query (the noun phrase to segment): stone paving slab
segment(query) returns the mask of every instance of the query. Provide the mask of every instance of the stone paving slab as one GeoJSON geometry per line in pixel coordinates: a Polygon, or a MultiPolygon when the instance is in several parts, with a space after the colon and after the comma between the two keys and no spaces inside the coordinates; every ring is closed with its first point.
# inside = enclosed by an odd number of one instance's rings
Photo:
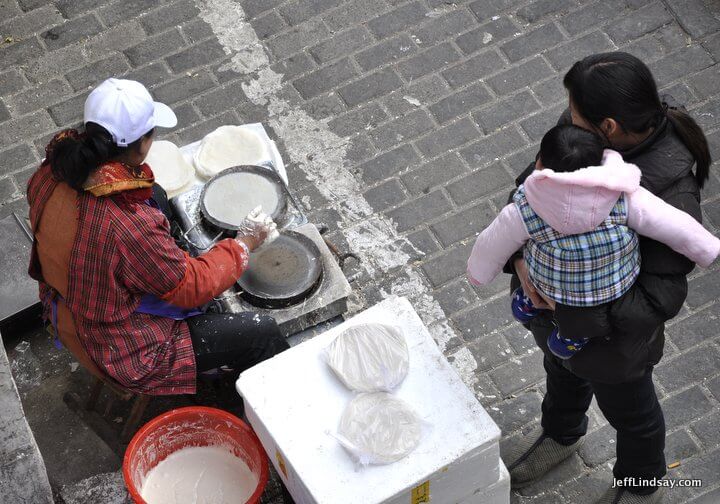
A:
{"type": "MultiPolygon", "coordinates": [[[[0,0],[0,194],[0,217],[23,207],[24,185],[50,134],[81,121],[83,101],[90,87],[105,77],[122,74],[145,82],[157,98],[167,101],[178,113],[180,124],[163,137],[181,143],[196,140],[222,123],[263,121],[280,145],[292,185],[313,221],[326,225],[336,241],[362,258],[354,285],[353,308],[361,309],[392,293],[409,296],[450,360],[508,437],[518,436],[538,418],[543,388],[540,354],[525,331],[509,318],[506,278],[479,290],[468,285],[462,275],[475,234],[505,202],[514,178],[534,157],[540,137],[566,106],[561,75],[575,60],[593,52],[623,49],[647,61],[663,90],[682,100],[706,131],[715,159],[720,155],[720,5],[708,0],[452,0],[173,0],[168,2],[0,0]]],[[[703,488],[675,490],[667,502],[712,502],[720,484],[717,472],[720,401],[720,340],[715,330],[720,269],[693,272],[687,304],[668,329],[666,355],[657,370],[657,386],[668,421],[668,458],[683,462],[670,476],[705,477],[703,488]]],[[[586,449],[536,488],[513,496],[513,502],[591,502],[608,484],[614,432],[594,409],[586,449]]],[[[716,162],[702,200],[706,226],[716,233],[720,229],[719,166],[716,162]]]]}

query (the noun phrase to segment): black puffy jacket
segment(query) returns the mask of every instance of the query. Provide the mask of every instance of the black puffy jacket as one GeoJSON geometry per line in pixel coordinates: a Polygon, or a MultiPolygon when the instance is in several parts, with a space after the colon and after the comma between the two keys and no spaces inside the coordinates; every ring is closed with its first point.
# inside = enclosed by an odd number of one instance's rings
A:
{"type": "MultiPolygon", "coordinates": [[[[694,267],[694,263],[663,244],[645,237],[640,237],[641,271],[635,284],[624,296],[612,303],[610,310],[613,328],[621,328],[608,339],[591,340],[583,349],[562,364],[576,375],[589,380],[607,383],[621,383],[640,378],[648,368],[658,363],[663,354],[664,342],[664,322],[677,315],[687,295],[687,275],[694,267]]],[[[636,164],[642,172],[641,185],[666,202],[684,211],[701,221],[700,192],[693,172],[694,158],[677,135],[670,120],[664,119],[658,127],[643,143],[621,153],[626,161],[636,164]]],[[[546,339],[550,325],[549,319],[539,318],[528,326],[540,347],[547,353],[546,339]]],[[[535,167],[530,165],[515,181],[519,186],[535,167]]],[[[569,113],[565,112],[559,123],[569,123],[569,113]]],[[[519,284],[514,277],[513,285],[519,284]]]]}

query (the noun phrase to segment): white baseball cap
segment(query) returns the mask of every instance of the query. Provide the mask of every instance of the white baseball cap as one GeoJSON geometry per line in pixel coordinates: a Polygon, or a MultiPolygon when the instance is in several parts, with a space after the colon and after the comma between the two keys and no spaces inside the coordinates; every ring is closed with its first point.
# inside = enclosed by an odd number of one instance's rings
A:
{"type": "Polygon", "coordinates": [[[96,87],[86,99],[84,107],[84,123],[93,122],[107,129],[118,146],[126,146],[139,139],[156,126],[169,128],[177,125],[177,118],[174,112],[165,104],[154,101],[148,90],[141,83],[131,80],[109,78],[96,87]]]}

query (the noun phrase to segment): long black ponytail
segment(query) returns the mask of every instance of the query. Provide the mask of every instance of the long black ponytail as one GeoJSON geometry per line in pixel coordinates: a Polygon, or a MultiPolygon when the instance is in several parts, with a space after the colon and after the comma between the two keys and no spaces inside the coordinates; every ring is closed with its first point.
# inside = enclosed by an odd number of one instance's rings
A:
{"type": "Polygon", "coordinates": [[[709,170],[712,160],[706,136],[703,131],[694,119],[686,113],[678,109],[668,109],[667,116],[681,140],[691,153],[696,161],[696,172],[695,174],[699,187],[702,188],[709,177],[709,170]]]}
{"type": "Polygon", "coordinates": [[[89,121],[85,126],[85,134],[78,138],[67,137],[62,140],[52,149],[49,160],[54,177],[58,180],[66,183],[71,187],[80,191],[89,175],[100,166],[107,162],[118,158],[130,150],[139,149],[142,139],[153,134],[154,129],[144,135],[139,139],[125,147],[120,147],[114,142],[110,133],[104,127],[89,121]]]}
{"type": "Polygon", "coordinates": [[[693,156],[696,163],[695,176],[698,184],[701,189],[709,176],[711,157],[706,137],[694,119],[682,110],[664,108],[658,95],[657,86],[650,70],[641,60],[630,54],[622,52],[610,52],[591,55],[575,63],[565,76],[563,82],[577,111],[587,120],[598,128],[605,118],[613,118],[625,132],[642,133],[659,125],[664,117],[668,118],[683,143],[693,156]]]}

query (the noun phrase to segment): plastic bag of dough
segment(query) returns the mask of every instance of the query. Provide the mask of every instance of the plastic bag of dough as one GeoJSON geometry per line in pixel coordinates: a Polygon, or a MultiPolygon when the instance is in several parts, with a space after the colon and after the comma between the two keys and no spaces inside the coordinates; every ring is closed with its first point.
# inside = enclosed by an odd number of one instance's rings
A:
{"type": "Polygon", "coordinates": [[[161,140],[156,140],[152,144],[144,161],[150,166],[155,177],[155,181],[167,192],[170,197],[180,192],[191,183],[194,173],[194,168],[186,161],[178,147],[172,142],[161,140]]]}
{"type": "Polygon", "coordinates": [[[210,178],[225,169],[241,165],[255,165],[269,158],[270,154],[267,145],[255,132],[243,127],[231,125],[226,125],[218,128],[204,137],[199,147],[195,153],[193,161],[199,175],[205,178],[210,178]]]}
{"type": "Polygon", "coordinates": [[[357,463],[364,466],[371,464],[389,464],[404,458],[416,448],[422,437],[424,423],[406,402],[384,392],[359,394],[348,404],[343,413],[335,437],[357,463]]]}
{"type": "Polygon", "coordinates": [[[349,389],[360,392],[392,391],[402,382],[408,373],[409,363],[409,351],[402,331],[399,327],[378,323],[365,323],[351,326],[344,330],[326,349],[326,361],[337,376],[349,389]]]}

